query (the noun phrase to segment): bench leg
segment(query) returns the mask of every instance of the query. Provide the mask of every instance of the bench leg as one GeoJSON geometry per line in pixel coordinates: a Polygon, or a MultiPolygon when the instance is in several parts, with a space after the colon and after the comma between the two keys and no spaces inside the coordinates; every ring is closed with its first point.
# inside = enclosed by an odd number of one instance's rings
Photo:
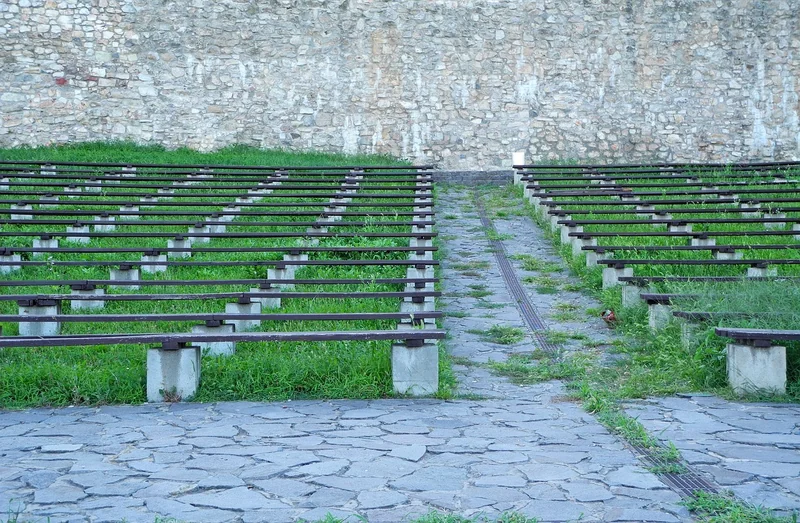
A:
{"type": "Polygon", "coordinates": [[[772,346],[763,348],[731,343],[727,345],[727,372],[729,384],[738,395],[755,392],[766,392],[780,394],[786,394],[786,351],[784,346],[772,346]]]}
{"type": "MultiPolygon", "coordinates": [[[[235,354],[236,347],[236,343],[232,341],[219,341],[215,342],[195,342],[195,345],[202,351],[211,356],[230,356],[235,354]]],[[[206,325],[194,325],[190,331],[194,334],[206,334],[211,335],[232,334],[234,331],[234,326],[229,324],[220,324],[222,325],[210,327],[206,325]]]]}
{"type": "Polygon", "coordinates": [[[668,325],[671,319],[671,308],[667,305],[656,303],[648,305],[648,311],[649,329],[653,332],[663,329],[668,325]]]}
{"type": "Polygon", "coordinates": [[[201,356],[199,347],[187,347],[175,349],[166,349],[160,348],[149,348],[147,354],[147,402],[161,402],[167,400],[174,401],[190,398],[196,394],[199,385],[201,356]]]}
{"type": "Polygon", "coordinates": [[[426,343],[419,347],[409,347],[404,343],[392,345],[392,375],[394,391],[399,394],[406,394],[414,396],[419,396],[435,394],[438,390],[438,347],[436,343],[426,343]]]}

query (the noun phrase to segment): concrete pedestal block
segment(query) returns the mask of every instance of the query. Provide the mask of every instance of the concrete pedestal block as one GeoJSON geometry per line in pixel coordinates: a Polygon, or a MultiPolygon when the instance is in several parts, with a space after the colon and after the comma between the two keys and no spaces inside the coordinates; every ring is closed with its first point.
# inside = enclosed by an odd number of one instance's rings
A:
{"type": "Polygon", "coordinates": [[[39,197],[40,208],[52,207],[58,204],[59,200],[58,196],[51,194],[47,194],[39,197]]]}
{"type": "Polygon", "coordinates": [[[583,226],[561,226],[561,243],[566,245],[570,243],[572,239],[568,234],[574,233],[583,232],[583,226]]]}
{"type": "Polygon", "coordinates": [[[34,218],[34,214],[17,214],[13,211],[33,211],[33,206],[30,204],[10,204],[10,220],[30,220],[34,218]]]}
{"type": "Polygon", "coordinates": [[[757,393],[768,393],[785,394],[786,388],[786,349],[782,346],[772,346],[763,348],[731,343],[727,345],[727,372],[729,384],[736,394],[757,393]]]}
{"type": "Polygon", "coordinates": [[[197,347],[182,347],[177,349],[149,348],[147,354],[147,402],[161,402],[165,400],[165,395],[171,401],[190,398],[195,395],[199,386],[200,376],[201,350],[197,347]]]}
{"type": "MultiPolygon", "coordinates": [[[[227,303],[226,305],[225,312],[229,314],[261,314],[261,303],[253,301],[249,303],[227,303]]],[[[235,327],[236,332],[240,332],[259,327],[261,323],[259,319],[249,320],[245,319],[239,320],[231,319],[233,320],[226,320],[227,323],[235,327]]]]}
{"type": "Polygon", "coordinates": [[[405,292],[424,291],[435,291],[435,286],[434,282],[427,282],[425,283],[421,283],[419,287],[414,283],[407,283],[405,287],[405,292]]]}
{"type": "Polygon", "coordinates": [[[648,321],[650,330],[654,332],[665,328],[670,322],[672,317],[670,305],[655,303],[653,304],[648,304],[648,321]]]}
{"type": "Polygon", "coordinates": [[[636,216],[642,218],[650,218],[655,210],[655,205],[646,204],[641,205],[636,205],[635,210],[640,212],[636,213],[636,216]]]}
{"type": "Polygon", "coordinates": [[[773,277],[777,276],[777,267],[748,267],[747,272],[747,277],[773,277]]]}
{"type": "Polygon", "coordinates": [[[102,180],[96,179],[91,179],[86,182],[83,188],[84,192],[91,193],[95,193],[102,192],[102,180]],[[93,185],[87,185],[91,183],[93,185]]]}
{"type": "MultiPolygon", "coordinates": [[[[796,231],[800,232],[800,223],[793,223],[792,226],[792,231],[796,231]]],[[[800,240],[800,234],[796,234],[792,237],[796,240],[800,240]]]]}
{"type": "MultiPolygon", "coordinates": [[[[119,209],[124,212],[139,212],[139,206],[135,205],[122,205],[119,209]]],[[[125,220],[132,221],[139,220],[142,218],[137,215],[120,215],[120,220],[125,220]]]]}
{"type": "MultiPolygon", "coordinates": [[[[88,310],[97,309],[105,307],[106,302],[102,299],[92,300],[87,300],[84,299],[80,300],[71,300],[70,304],[72,311],[83,310],[88,310]]],[[[93,289],[88,290],[80,289],[72,289],[71,294],[79,296],[93,296],[101,297],[105,295],[105,289],[93,289]]]]}
{"type": "Polygon", "coordinates": [[[419,252],[411,252],[409,255],[409,260],[418,261],[433,261],[433,251],[421,251],[419,252]]]}
{"type": "MultiPolygon", "coordinates": [[[[55,336],[60,334],[61,323],[53,321],[41,322],[27,322],[21,321],[18,323],[20,336],[55,336]]],[[[61,305],[59,301],[47,300],[47,302],[54,302],[51,304],[43,304],[42,301],[34,301],[32,305],[22,304],[19,305],[19,315],[30,316],[51,316],[61,314],[61,305]]]]}
{"type": "Polygon", "coordinates": [[[692,232],[692,224],[686,224],[680,223],[678,224],[668,224],[667,228],[668,232],[692,232]]]}
{"type": "Polygon", "coordinates": [[[136,175],[137,169],[135,166],[129,165],[127,166],[122,168],[120,173],[122,177],[130,178],[134,178],[136,175]]]}
{"type": "MultiPolygon", "coordinates": [[[[57,238],[46,237],[48,238],[34,238],[32,247],[35,249],[57,249],[59,246],[59,242],[57,238]]],[[[32,254],[35,255],[43,254],[42,252],[33,250],[32,254]]]]}
{"type": "MultiPolygon", "coordinates": [[[[786,222],[765,222],[764,225],[765,229],[773,230],[776,229],[782,229],[786,227],[786,222]]],[[[768,213],[763,216],[764,218],[779,219],[786,219],[786,213],[768,213]]]]}
{"type": "Polygon", "coordinates": [[[643,288],[630,284],[625,284],[621,286],[621,303],[624,308],[636,307],[644,302],[639,295],[643,292],[643,288]]]}
{"type": "Polygon", "coordinates": [[[251,203],[253,202],[253,198],[245,197],[238,197],[234,200],[236,204],[237,203],[241,204],[242,203],[251,203]]]}
{"type": "MultiPolygon", "coordinates": [[[[66,231],[68,234],[73,233],[84,234],[88,234],[90,231],[89,226],[81,224],[82,225],[71,225],[66,227],[66,231]]],[[[83,244],[88,244],[91,239],[89,236],[66,236],[65,239],[67,241],[83,244]]]]}
{"type": "Polygon", "coordinates": [[[152,273],[165,272],[167,269],[167,255],[163,254],[157,255],[143,255],[141,258],[141,271],[148,273],[152,273]]]}
{"type": "Polygon", "coordinates": [[[392,370],[393,388],[395,393],[416,396],[421,396],[435,394],[438,390],[438,348],[435,343],[431,344],[426,343],[416,347],[410,347],[405,344],[392,344],[392,370]]]}
{"type": "Polygon", "coordinates": [[[10,178],[6,177],[2,177],[1,179],[0,177],[0,191],[8,191],[10,188],[10,178]]]}
{"type": "MultiPolygon", "coordinates": [[[[223,234],[226,232],[227,228],[226,224],[216,223],[209,223],[207,226],[209,232],[213,234],[223,234]]],[[[209,218],[208,222],[209,221],[214,221],[214,222],[218,221],[218,218],[209,218]]]]}
{"type": "MultiPolygon", "coordinates": [[[[93,229],[97,232],[111,232],[116,229],[116,225],[112,224],[95,224],[93,229]]],[[[108,215],[98,215],[93,219],[97,222],[111,222],[115,221],[115,217],[108,215]]]]}
{"type": "Polygon", "coordinates": [[[64,193],[69,193],[67,198],[74,198],[79,196],[82,192],[82,188],[76,185],[71,185],[62,189],[64,193]]]}
{"type": "MultiPolygon", "coordinates": [[[[653,220],[669,220],[673,218],[673,215],[670,213],[661,212],[659,213],[654,213],[649,216],[653,220]]],[[[653,224],[656,226],[661,226],[664,224],[653,224]]]]}
{"type": "Polygon", "coordinates": [[[434,268],[431,266],[426,266],[422,269],[415,267],[411,267],[407,268],[406,278],[435,278],[434,268]]]}
{"type": "MultiPolygon", "coordinates": [[[[287,261],[295,263],[301,263],[309,260],[308,254],[304,253],[300,254],[287,254],[283,256],[284,261],[287,261]]],[[[298,264],[291,266],[294,273],[300,268],[304,267],[304,265],[298,264]]]]}
{"type": "MultiPolygon", "coordinates": [[[[119,268],[119,269],[110,269],[110,280],[127,282],[140,280],[140,272],[138,268],[119,268]]],[[[121,288],[135,290],[139,289],[140,285],[125,285],[123,286],[111,284],[109,288],[121,288]]]]}
{"type": "MultiPolygon", "coordinates": [[[[188,233],[203,234],[210,234],[210,227],[204,224],[197,224],[188,228],[188,233]]],[[[193,244],[202,244],[210,242],[211,238],[207,236],[193,236],[191,239],[193,244]]]]}
{"type": "MultiPolygon", "coordinates": [[[[193,345],[197,346],[203,354],[211,356],[231,356],[235,354],[236,344],[234,341],[219,341],[215,342],[193,342],[193,345]]],[[[196,325],[191,328],[191,332],[194,334],[219,335],[224,334],[232,334],[235,330],[234,325],[217,322],[208,322],[214,324],[196,325]]]]}
{"type": "Polygon", "coordinates": [[[191,248],[192,246],[192,239],[187,237],[179,239],[169,239],[166,246],[170,249],[185,249],[181,251],[172,251],[168,253],[168,258],[187,258],[192,256],[191,248]]]}
{"type": "MultiPolygon", "coordinates": [[[[405,298],[401,301],[400,310],[401,313],[431,312],[435,311],[435,303],[432,297],[429,299],[427,298],[423,300],[413,301],[413,298],[405,298]]],[[[427,318],[424,322],[435,324],[435,318],[427,318]]]]}
{"type": "Polygon", "coordinates": [[[21,261],[21,256],[18,254],[13,254],[9,255],[0,255],[0,260],[3,264],[0,267],[0,274],[7,274],[11,272],[16,271],[21,269],[21,265],[16,265],[13,263],[21,261]]]}
{"type": "Polygon", "coordinates": [[[412,237],[409,242],[409,247],[432,247],[433,243],[432,239],[428,238],[414,238],[412,237]]]}
{"type": "Polygon", "coordinates": [[[236,207],[233,208],[229,207],[224,208],[225,214],[221,214],[217,219],[219,221],[226,222],[230,222],[234,221],[240,212],[240,208],[236,207]]]}
{"type": "MultiPolygon", "coordinates": [[[[293,266],[287,266],[283,268],[268,268],[267,273],[267,279],[271,280],[289,280],[294,279],[295,272],[293,266]]],[[[295,285],[292,283],[282,283],[274,282],[273,286],[283,289],[294,289],[295,285]]]]}
{"type": "Polygon", "coordinates": [[[713,253],[714,259],[721,260],[738,260],[743,258],[743,252],[734,250],[725,250],[727,251],[718,250],[713,253]]]}
{"type": "Polygon", "coordinates": [[[600,259],[606,258],[608,253],[599,254],[595,251],[591,250],[586,250],[588,251],[584,251],[586,258],[586,268],[593,268],[597,266],[597,260],[600,259]]]}
{"type": "Polygon", "coordinates": [[[621,195],[620,196],[620,200],[624,201],[635,202],[640,201],[640,200],[639,196],[631,194],[623,194],[621,195]]]}
{"type": "Polygon", "coordinates": [[[313,226],[306,229],[306,233],[327,233],[329,228],[325,227],[315,227],[313,226]]]}
{"type": "Polygon", "coordinates": [[[690,243],[691,246],[715,246],[717,241],[713,238],[691,238],[690,243]]]}
{"type": "MultiPolygon", "coordinates": [[[[277,309],[281,307],[281,298],[256,297],[252,297],[251,300],[257,302],[261,304],[262,311],[265,309],[277,309]]],[[[265,292],[274,291],[274,289],[269,289],[251,288],[250,291],[255,293],[260,292],[265,292]]]]}
{"type": "Polygon", "coordinates": [[[577,257],[584,253],[581,247],[588,246],[597,246],[597,238],[571,238],[572,252],[573,257],[577,257]]]}
{"type": "Polygon", "coordinates": [[[620,285],[619,277],[633,277],[633,268],[631,267],[616,268],[612,267],[607,267],[603,269],[602,278],[602,288],[604,289],[620,285]]]}
{"type": "MultiPolygon", "coordinates": [[[[175,191],[174,189],[170,187],[164,187],[157,189],[157,194],[160,195],[168,195],[166,196],[172,195],[176,192],[175,191]]],[[[169,198],[164,198],[167,199],[169,198]]]]}
{"type": "Polygon", "coordinates": [[[742,212],[740,216],[747,218],[753,218],[761,216],[761,203],[756,203],[744,202],[739,205],[739,209],[748,210],[748,212],[742,212]]]}
{"type": "Polygon", "coordinates": [[[57,170],[56,166],[50,164],[46,164],[42,166],[40,166],[40,174],[50,176],[56,175],[57,170]]]}
{"type": "Polygon", "coordinates": [[[684,320],[680,320],[680,333],[682,346],[686,351],[693,352],[693,350],[699,341],[700,337],[704,331],[700,324],[684,320]]]}

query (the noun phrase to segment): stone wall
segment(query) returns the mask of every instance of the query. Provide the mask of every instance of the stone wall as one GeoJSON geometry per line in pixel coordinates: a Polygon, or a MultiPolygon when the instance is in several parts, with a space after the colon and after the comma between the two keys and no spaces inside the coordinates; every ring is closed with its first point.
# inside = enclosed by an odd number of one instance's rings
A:
{"type": "Polygon", "coordinates": [[[800,158],[800,1],[796,0],[257,0],[0,0],[0,146],[73,141],[123,139],[208,150],[236,142],[266,147],[391,154],[451,169],[495,169],[509,166],[512,151],[526,151],[528,159],[569,158],[599,161],[785,159],[800,158]]]}

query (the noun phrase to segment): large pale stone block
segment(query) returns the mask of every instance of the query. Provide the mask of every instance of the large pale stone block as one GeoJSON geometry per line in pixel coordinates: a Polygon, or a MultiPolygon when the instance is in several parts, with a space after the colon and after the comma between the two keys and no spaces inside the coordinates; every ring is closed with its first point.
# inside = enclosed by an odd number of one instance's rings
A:
{"type": "Polygon", "coordinates": [[[438,346],[434,343],[426,343],[416,347],[405,344],[393,344],[391,361],[393,385],[394,391],[399,394],[406,394],[414,396],[421,396],[435,394],[438,390],[438,346]]]}
{"type": "Polygon", "coordinates": [[[729,384],[737,394],[756,393],[771,393],[784,394],[786,389],[786,349],[782,346],[772,346],[764,348],[732,343],[727,345],[727,371],[729,384]]]}
{"type": "MultiPolygon", "coordinates": [[[[26,300],[19,303],[19,315],[24,316],[53,316],[61,314],[61,302],[56,300],[26,300]]],[[[61,323],[57,321],[43,321],[31,322],[21,321],[18,323],[20,336],[55,336],[60,334],[61,323]]]]}
{"type": "MultiPolygon", "coordinates": [[[[232,341],[199,341],[193,343],[205,354],[212,356],[230,356],[235,354],[236,346],[236,342],[232,341]]],[[[230,324],[222,323],[218,321],[210,321],[203,325],[193,325],[190,331],[194,334],[215,335],[230,334],[234,333],[235,329],[234,325],[230,324]]]]}
{"type": "Polygon", "coordinates": [[[155,348],[149,348],[147,352],[147,402],[161,402],[166,400],[175,401],[189,399],[195,395],[199,386],[201,366],[201,356],[200,347],[183,347],[175,349],[155,348]]]}

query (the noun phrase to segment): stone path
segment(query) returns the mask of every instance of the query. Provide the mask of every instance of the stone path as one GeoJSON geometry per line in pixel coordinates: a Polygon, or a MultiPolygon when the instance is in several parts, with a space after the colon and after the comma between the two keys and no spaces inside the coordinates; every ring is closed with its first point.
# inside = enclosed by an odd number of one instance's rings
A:
{"type": "MultiPolygon", "coordinates": [[[[493,515],[512,510],[547,521],[687,521],[691,519],[678,496],[638,463],[624,445],[575,404],[564,400],[564,391],[558,382],[520,388],[478,366],[457,366],[463,398],[459,400],[297,401],[265,404],[244,402],[45,409],[0,413],[0,513],[19,514],[19,521],[120,521],[152,523],[157,515],[190,522],[318,520],[328,513],[343,517],[358,514],[373,522],[402,522],[433,509],[467,515],[493,515]]],[[[511,353],[536,348],[530,338],[512,346],[489,344],[468,330],[484,330],[495,324],[524,327],[518,311],[511,303],[467,193],[453,189],[442,193],[437,209],[446,258],[443,264],[443,308],[454,313],[444,323],[452,335],[446,344],[454,355],[474,361],[502,360],[511,353]],[[478,289],[491,293],[481,298],[466,295],[478,289]]],[[[596,305],[578,293],[538,294],[534,301],[551,327],[581,332],[608,341],[601,320],[558,323],[553,306],[566,300],[585,308],[596,305]]],[[[554,260],[558,259],[532,223],[515,218],[495,222],[499,232],[515,235],[508,248],[554,260]]],[[[656,404],[647,404],[650,413],[669,415],[656,404]]],[[[565,273],[552,276],[569,282],[565,273]]]]}
{"type": "Polygon", "coordinates": [[[753,504],[773,508],[783,512],[800,511],[800,405],[788,405],[752,403],[748,404],[734,403],[709,395],[698,394],[629,403],[626,409],[629,415],[636,417],[652,434],[674,443],[685,459],[696,470],[706,474],[718,484],[734,493],[740,498],[753,504]]]}

